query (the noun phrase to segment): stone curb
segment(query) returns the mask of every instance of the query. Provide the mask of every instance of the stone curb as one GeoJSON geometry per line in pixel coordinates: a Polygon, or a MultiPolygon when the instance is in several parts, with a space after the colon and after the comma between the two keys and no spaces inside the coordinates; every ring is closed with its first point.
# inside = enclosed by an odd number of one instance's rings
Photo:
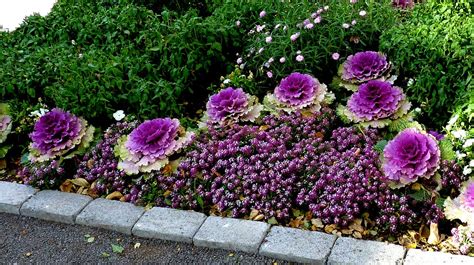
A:
{"type": "Polygon", "coordinates": [[[93,199],[86,196],[55,191],[39,191],[26,185],[0,181],[0,212],[29,216],[58,222],[79,224],[112,230],[135,236],[190,243],[198,246],[256,253],[272,258],[295,262],[319,264],[474,264],[474,258],[470,257],[437,252],[427,252],[415,249],[407,250],[401,246],[379,242],[340,237],[323,233],[276,226],[272,227],[267,223],[238,219],[207,216],[196,212],[156,207],[147,211],[142,207],[138,207],[128,203],[103,199],[93,199]]]}

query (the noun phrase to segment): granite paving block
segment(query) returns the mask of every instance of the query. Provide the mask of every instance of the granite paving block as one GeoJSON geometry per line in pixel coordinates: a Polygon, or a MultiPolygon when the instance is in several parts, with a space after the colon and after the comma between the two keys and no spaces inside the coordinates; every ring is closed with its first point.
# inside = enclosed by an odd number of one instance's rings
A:
{"type": "Polygon", "coordinates": [[[133,226],[144,212],[144,208],[136,206],[130,203],[110,200],[100,198],[93,201],[77,216],[76,221],[77,224],[107,229],[116,231],[130,235],[133,226]]]}
{"type": "Polygon", "coordinates": [[[210,216],[212,217],[208,217],[196,234],[193,239],[194,245],[199,246],[213,248],[218,248],[253,253],[257,253],[260,245],[270,227],[268,223],[261,222],[238,219],[217,217],[210,216]]]}
{"type": "Polygon", "coordinates": [[[168,208],[155,207],[150,210],[145,212],[132,229],[132,234],[142,237],[162,239],[163,240],[177,241],[191,243],[194,236],[206,218],[206,215],[197,212],[172,209],[168,208]]]}
{"type": "Polygon", "coordinates": [[[317,264],[325,264],[333,245],[337,238],[337,236],[319,232],[310,231],[306,231],[299,229],[277,226],[273,226],[261,245],[259,253],[264,256],[293,262],[317,264]]]}
{"type": "Polygon", "coordinates": [[[0,181],[0,212],[15,214],[19,214],[21,205],[38,191],[32,187],[27,185],[10,182],[0,181]]]}
{"type": "Polygon", "coordinates": [[[46,220],[73,224],[76,217],[79,213],[92,199],[91,197],[83,195],[50,190],[43,190],[36,194],[23,204],[20,210],[21,215],[33,217],[46,220]]]}
{"type": "Polygon", "coordinates": [[[465,256],[461,255],[455,255],[447,253],[437,252],[432,252],[424,251],[417,249],[410,249],[407,253],[404,263],[404,265],[408,265],[441,264],[474,264],[474,257],[465,256]]]}
{"type": "Polygon", "coordinates": [[[339,237],[336,241],[326,264],[355,264],[359,265],[364,264],[402,264],[403,259],[406,251],[402,246],[381,242],[361,240],[345,237],[339,237]]]}

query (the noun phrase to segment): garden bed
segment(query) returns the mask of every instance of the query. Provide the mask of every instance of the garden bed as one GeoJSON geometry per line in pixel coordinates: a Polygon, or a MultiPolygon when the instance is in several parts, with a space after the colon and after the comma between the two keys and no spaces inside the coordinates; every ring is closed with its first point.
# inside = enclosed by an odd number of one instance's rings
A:
{"type": "MultiPolygon", "coordinates": [[[[127,70],[128,79],[117,68],[104,72],[93,70],[99,65],[86,58],[87,66],[83,65],[85,49],[98,46],[104,55],[116,54],[107,48],[108,40],[81,38],[82,34],[90,34],[71,28],[69,34],[77,34],[73,40],[61,35],[78,55],[76,72],[63,69],[58,80],[55,74],[44,84],[25,84],[22,76],[8,84],[4,92],[7,102],[0,107],[0,134],[3,180],[21,182],[42,189],[52,189],[132,203],[150,208],[155,206],[198,211],[208,215],[238,218],[356,238],[390,242],[413,248],[469,254],[474,250],[474,168],[473,145],[474,93],[470,79],[463,81],[463,89],[450,91],[440,97],[440,88],[426,103],[427,91],[420,92],[420,82],[432,90],[440,81],[426,80],[426,76],[403,67],[405,58],[389,56],[395,52],[387,48],[388,54],[376,50],[391,41],[398,42],[397,29],[426,21],[413,15],[449,10],[472,20],[471,5],[426,3],[404,5],[399,3],[366,4],[356,1],[306,4],[293,8],[285,19],[280,14],[290,3],[245,5],[231,18],[222,18],[220,12],[233,12],[233,3],[210,8],[205,17],[192,7],[184,14],[163,8],[158,15],[142,6],[129,5],[122,12],[139,12],[143,17],[136,30],[145,39],[154,42],[154,34],[161,34],[164,43],[137,43],[127,38],[119,40],[131,50],[148,45],[143,57],[133,53],[123,56],[149,64],[147,70],[127,70]],[[218,39],[198,40],[187,48],[201,53],[209,45],[208,64],[192,64],[193,56],[182,61],[167,45],[177,38],[182,43],[192,37],[179,25],[192,16],[202,32],[213,31],[218,23],[223,23],[214,33],[228,27],[229,31],[218,39]],[[71,86],[73,75],[81,71],[94,76],[94,86],[87,90],[81,79],[71,86]],[[160,87],[156,97],[131,97],[127,92],[152,91],[148,86],[160,87]],[[441,109],[454,112],[448,120],[440,121],[429,115],[441,109]],[[153,34],[138,28],[160,22],[153,34]],[[158,61],[155,55],[173,61],[172,68],[166,68],[167,63],[158,61]],[[107,112],[116,122],[98,123],[107,112]],[[208,94],[203,85],[213,90],[204,105],[200,100],[208,94]],[[227,66],[221,78],[212,70],[227,66]],[[69,93],[77,86],[82,87],[77,98],[69,93]],[[45,96],[44,100],[34,101],[35,92],[45,96]],[[112,109],[125,103],[124,111],[112,109]],[[194,91],[186,92],[185,86],[193,87],[194,91]],[[454,101],[451,93],[459,93],[454,101]]],[[[59,19],[66,11],[74,13],[61,1],[45,21],[59,19]]],[[[32,23],[27,23],[17,31],[3,34],[1,38],[20,38],[32,23]]],[[[105,17],[118,10],[99,4],[89,6],[89,11],[100,10],[105,17]]],[[[457,68],[448,73],[462,78],[457,68]]],[[[116,57],[111,67],[120,66],[116,57]]],[[[136,34],[127,29],[127,36],[136,34]]]]}

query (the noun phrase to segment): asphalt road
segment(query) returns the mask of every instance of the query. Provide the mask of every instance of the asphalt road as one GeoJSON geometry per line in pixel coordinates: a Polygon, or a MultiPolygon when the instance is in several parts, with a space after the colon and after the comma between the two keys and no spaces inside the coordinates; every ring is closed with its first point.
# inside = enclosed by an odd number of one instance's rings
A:
{"type": "Polygon", "coordinates": [[[105,230],[76,225],[68,225],[8,214],[0,213],[0,264],[27,264],[31,263],[44,264],[86,263],[91,264],[103,263],[124,264],[160,263],[173,264],[215,264],[228,263],[251,264],[282,264],[282,262],[250,254],[196,247],[190,244],[178,243],[156,240],[151,240],[139,238],[105,230]],[[115,253],[112,247],[112,244],[116,245],[115,253]],[[122,253],[118,253],[122,248],[122,253]]]}

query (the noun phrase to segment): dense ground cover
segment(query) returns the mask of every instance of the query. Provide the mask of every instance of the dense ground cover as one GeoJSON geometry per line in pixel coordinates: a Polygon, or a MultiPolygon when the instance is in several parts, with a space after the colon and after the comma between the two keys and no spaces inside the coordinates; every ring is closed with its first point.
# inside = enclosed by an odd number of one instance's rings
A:
{"type": "Polygon", "coordinates": [[[471,80],[472,68],[469,63],[472,44],[465,37],[473,34],[471,5],[467,4],[414,3],[410,1],[308,1],[297,6],[287,1],[214,1],[198,2],[104,1],[92,3],[59,2],[48,17],[32,16],[16,31],[2,34],[0,81],[4,102],[0,107],[0,167],[2,178],[46,188],[116,199],[150,207],[154,205],[202,211],[210,214],[243,218],[308,229],[394,242],[407,246],[447,250],[469,255],[474,249],[474,146],[474,91],[471,80]],[[429,32],[432,40],[445,41],[446,45],[434,45],[416,32],[425,27],[439,27],[429,32]],[[460,34],[447,34],[445,30],[458,23],[460,34]]]}

